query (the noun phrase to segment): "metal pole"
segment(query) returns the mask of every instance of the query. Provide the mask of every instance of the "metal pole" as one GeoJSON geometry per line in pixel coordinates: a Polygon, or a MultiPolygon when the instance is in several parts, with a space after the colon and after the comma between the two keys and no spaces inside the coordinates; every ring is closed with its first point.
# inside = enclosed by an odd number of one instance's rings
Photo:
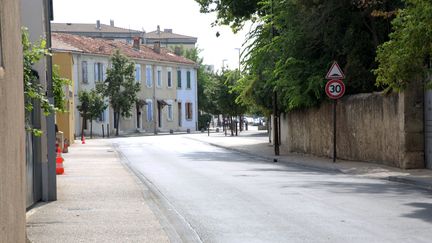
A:
{"type": "Polygon", "coordinates": [[[105,137],[104,124],[102,124],[102,133],[104,139],[105,137]]]}
{"type": "Polygon", "coordinates": [[[107,137],[109,138],[110,137],[109,128],[110,127],[108,123],[107,126],[107,137]]]}
{"type": "Polygon", "coordinates": [[[208,127],[208,136],[210,136],[210,122],[207,123],[208,127]]]}
{"type": "Polygon", "coordinates": [[[337,99],[335,99],[333,105],[333,162],[336,162],[337,153],[336,146],[336,114],[337,99]]]}

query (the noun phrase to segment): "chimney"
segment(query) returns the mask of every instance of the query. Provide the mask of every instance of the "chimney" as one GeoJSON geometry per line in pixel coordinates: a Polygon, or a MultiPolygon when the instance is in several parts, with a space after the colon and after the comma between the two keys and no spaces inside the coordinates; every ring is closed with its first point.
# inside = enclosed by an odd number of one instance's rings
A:
{"type": "Polygon", "coordinates": [[[114,20],[111,19],[110,21],[110,25],[111,27],[115,27],[114,24],[114,20]]]}
{"type": "Polygon", "coordinates": [[[133,38],[133,48],[137,50],[140,50],[140,37],[137,36],[133,38]]]}
{"type": "Polygon", "coordinates": [[[177,56],[181,56],[181,48],[178,46],[176,46],[174,52],[177,56]]]}
{"type": "Polygon", "coordinates": [[[160,35],[160,27],[161,26],[157,25],[157,34],[160,35]]]}
{"type": "Polygon", "coordinates": [[[167,33],[173,33],[173,30],[171,29],[164,29],[164,32],[167,33]]]}
{"type": "Polygon", "coordinates": [[[153,48],[156,53],[160,54],[160,50],[161,48],[160,43],[161,42],[158,41],[154,42],[154,48],[153,48]]]}
{"type": "Polygon", "coordinates": [[[96,29],[100,30],[101,28],[100,20],[97,20],[96,23],[96,29]]]}

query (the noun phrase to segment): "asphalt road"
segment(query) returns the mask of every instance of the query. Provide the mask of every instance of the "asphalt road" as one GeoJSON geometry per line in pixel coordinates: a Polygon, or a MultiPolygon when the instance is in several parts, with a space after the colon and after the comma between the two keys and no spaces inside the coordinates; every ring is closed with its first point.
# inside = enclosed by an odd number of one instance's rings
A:
{"type": "Polygon", "coordinates": [[[199,237],[202,242],[396,242],[432,242],[432,193],[406,185],[387,181],[363,178],[331,172],[265,161],[255,157],[218,148],[190,139],[183,135],[118,138],[113,142],[131,168],[139,173],[169,206],[168,210],[174,210],[199,237]]]}

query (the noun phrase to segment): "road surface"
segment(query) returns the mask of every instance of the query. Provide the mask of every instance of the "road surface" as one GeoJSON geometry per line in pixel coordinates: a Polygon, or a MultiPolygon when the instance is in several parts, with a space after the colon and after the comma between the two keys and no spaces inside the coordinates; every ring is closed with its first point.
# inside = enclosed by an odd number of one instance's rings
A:
{"type": "Polygon", "coordinates": [[[126,163],[157,193],[169,211],[175,211],[202,242],[399,242],[432,242],[432,193],[406,185],[382,180],[369,179],[297,166],[270,162],[251,156],[219,148],[191,139],[195,135],[172,135],[117,138],[113,142],[126,163]]]}

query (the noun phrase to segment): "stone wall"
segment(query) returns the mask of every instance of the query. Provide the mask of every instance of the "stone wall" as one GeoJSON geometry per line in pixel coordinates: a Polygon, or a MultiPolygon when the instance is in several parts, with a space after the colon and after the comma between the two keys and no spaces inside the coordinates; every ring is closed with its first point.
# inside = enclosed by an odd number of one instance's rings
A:
{"type": "MultiPolygon", "coordinates": [[[[411,89],[403,93],[385,96],[380,93],[361,94],[348,96],[338,100],[337,111],[337,158],[342,159],[373,162],[407,169],[424,167],[424,153],[422,89],[411,89]]],[[[281,148],[290,152],[296,152],[312,154],[320,156],[332,157],[333,151],[332,139],[333,135],[332,110],[332,102],[324,102],[319,108],[291,112],[281,116],[281,148]]]]}

